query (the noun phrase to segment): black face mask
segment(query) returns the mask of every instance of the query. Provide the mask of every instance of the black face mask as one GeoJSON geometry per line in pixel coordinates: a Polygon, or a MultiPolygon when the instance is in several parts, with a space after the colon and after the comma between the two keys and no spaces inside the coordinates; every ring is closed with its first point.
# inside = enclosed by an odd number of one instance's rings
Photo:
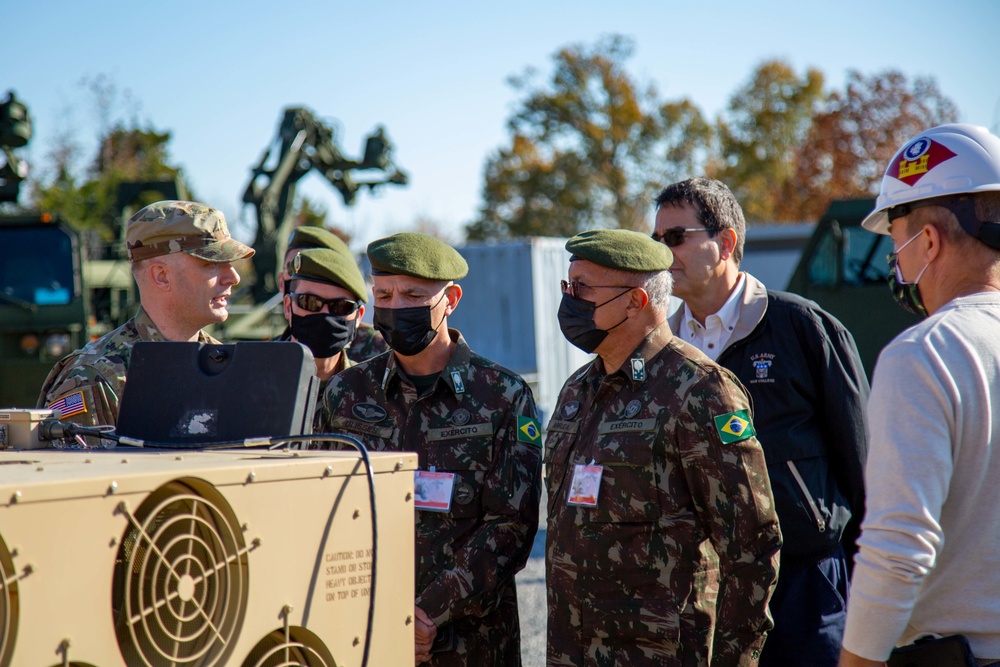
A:
{"type": "Polygon", "coordinates": [[[599,305],[563,292],[561,303],[557,315],[562,333],[570,343],[587,353],[592,353],[604,340],[610,331],[626,321],[627,317],[612,327],[606,330],[597,329],[593,319],[596,309],[631,291],[630,288],[599,305]]]}
{"type": "Polygon", "coordinates": [[[330,358],[342,351],[354,338],[358,318],[350,319],[323,313],[300,316],[292,312],[291,333],[295,339],[308,347],[312,351],[314,358],[330,358]]]}
{"type": "Polygon", "coordinates": [[[436,336],[436,328],[431,325],[431,309],[437,306],[446,295],[442,295],[441,299],[432,306],[422,306],[403,308],[374,308],[373,324],[394,351],[404,356],[413,356],[424,350],[436,336]]]}

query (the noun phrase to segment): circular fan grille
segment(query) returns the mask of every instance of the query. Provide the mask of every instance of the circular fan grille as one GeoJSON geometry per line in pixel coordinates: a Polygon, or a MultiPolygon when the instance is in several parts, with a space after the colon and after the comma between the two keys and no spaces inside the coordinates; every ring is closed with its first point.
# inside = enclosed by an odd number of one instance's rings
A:
{"type": "Polygon", "coordinates": [[[17,577],[11,556],[3,539],[0,536],[0,667],[9,667],[16,637],[18,617],[19,613],[17,577]]]}
{"type": "Polygon", "coordinates": [[[318,637],[306,629],[299,627],[292,627],[287,631],[278,629],[268,634],[254,648],[243,662],[241,667],[336,667],[336,662],[318,637]]]}
{"type": "Polygon", "coordinates": [[[246,609],[248,578],[247,549],[236,517],[223,497],[208,484],[199,480],[177,480],[161,487],[151,494],[133,514],[124,504],[118,509],[128,516],[129,524],[119,550],[114,573],[113,606],[118,644],[127,665],[168,665],[176,667],[209,667],[225,664],[240,629],[246,609]]]}

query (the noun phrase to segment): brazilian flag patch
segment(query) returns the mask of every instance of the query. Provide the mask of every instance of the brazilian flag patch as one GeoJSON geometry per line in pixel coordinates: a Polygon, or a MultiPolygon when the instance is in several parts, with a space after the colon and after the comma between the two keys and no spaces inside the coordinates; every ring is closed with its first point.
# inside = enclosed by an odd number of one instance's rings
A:
{"type": "Polygon", "coordinates": [[[748,409],[733,412],[714,417],[714,422],[719,435],[723,444],[728,444],[740,441],[756,435],[748,409]]]}
{"type": "Polygon", "coordinates": [[[518,430],[517,437],[518,441],[541,446],[541,430],[538,422],[534,419],[529,417],[519,416],[517,419],[517,426],[518,430]]]}

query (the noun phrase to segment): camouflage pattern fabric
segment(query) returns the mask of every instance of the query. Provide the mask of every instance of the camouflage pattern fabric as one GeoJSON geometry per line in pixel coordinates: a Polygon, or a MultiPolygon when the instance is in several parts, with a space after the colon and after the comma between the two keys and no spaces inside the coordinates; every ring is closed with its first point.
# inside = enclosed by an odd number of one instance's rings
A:
{"type": "MultiPolygon", "coordinates": [[[[87,426],[117,425],[120,398],[124,387],[133,345],[139,341],[162,341],[166,340],[141,306],[135,316],[121,326],[68,355],[56,363],[43,384],[36,407],[42,408],[67,399],[75,406],[65,420],[87,426]]],[[[218,344],[217,340],[200,331],[199,342],[218,344]]],[[[88,444],[96,445],[98,440],[87,438],[88,444]]]]}
{"type": "Polygon", "coordinates": [[[420,396],[389,352],[333,376],[326,392],[323,431],[342,432],[358,438],[372,451],[416,451],[420,470],[455,473],[450,512],[416,511],[416,603],[438,626],[438,639],[452,637],[454,648],[434,653],[429,666],[520,666],[520,634],[514,576],[526,563],[537,528],[540,491],[541,433],[537,430],[536,409],[531,391],[519,376],[472,352],[457,330],[449,331],[458,347],[433,386],[420,396]]]}
{"type": "MultiPolygon", "coordinates": [[[[331,378],[326,380],[321,380],[318,388],[313,422],[313,433],[322,433],[322,429],[325,424],[324,411],[324,397],[331,378]]],[[[346,369],[357,365],[346,354],[342,354],[340,361],[334,373],[334,376],[346,369]]]]}
{"type": "Polygon", "coordinates": [[[353,361],[359,363],[376,356],[388,350],[388,345],[381,335],[371,324],[364,322],[359,322],[354,339],[346,349],[347,356],[353,361]]]}
{"type": "Polygon", "coordinates": [[[746,392],[733,375],[678,338],[664,324],[652,332],[618,371],[605,375],[600,358],[578,370],[565,384],[547,428],[545,454],[548,507],[546,554],[548,601],[547,666],[755,666],[772,621],[766,609],[776,580],[780,534],[762,450],[749,428],[733,436],[729,423],[733,413],[749,415],[750,403],[746,392]],[[576,463],[603,466],[596,506],[567,505],[576,463]]]}

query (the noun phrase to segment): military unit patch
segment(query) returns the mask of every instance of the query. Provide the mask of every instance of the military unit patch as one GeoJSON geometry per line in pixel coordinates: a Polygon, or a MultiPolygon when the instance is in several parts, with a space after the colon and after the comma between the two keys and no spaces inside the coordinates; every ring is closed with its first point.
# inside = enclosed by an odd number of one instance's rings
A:
{"type": "Polygon", "coordinates": [[[463,426],[468,423],[471,418],[469,411],[463,408],[459,408],[453,412],[450,419],[452,423],[458,426],[463,426]]]}
{"type": "Polygon", "coordinates": [[[640,411],[642,406],[641,402],[637,399],[634,399],[628,403],[624,411],[623,416],[628,419],[633,417],[640,411]]]}
{"type": "Polygon", "coordinates": [[[529,417],[519,416],[517,419],[517,424],[518,432],[517,437],[518,441],[541,446],[541,430],[537,421],[529,417]]]}
{"type": "Polygon", "coordinates": [[[375,404],[367,403],[362,403],[352,406],[352,412],[355,416],[364,421],[374,423],[381,421],[386,418],[387,414],[384,408],[375,404]]]}
{"type": "Polygon", "coordinates": [[[728,444],[741,441],[756,435],[748,409],[737,411],[714,417],[714,422],[718,433],[723,444],[728,444]]]}
{"type": "Polygon", "coordinates": [[[580,401],[571,401],[563,405],[560,412],[563,419],[567,420],[571,420],[577,416],[580,408],[580,401]]]}

